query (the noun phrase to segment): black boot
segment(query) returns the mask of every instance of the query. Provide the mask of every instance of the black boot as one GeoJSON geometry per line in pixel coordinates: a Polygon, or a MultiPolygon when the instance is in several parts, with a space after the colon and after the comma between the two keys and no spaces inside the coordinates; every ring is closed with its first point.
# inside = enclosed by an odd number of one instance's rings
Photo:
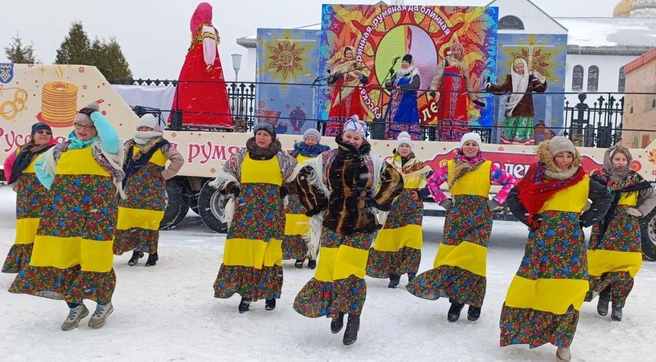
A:
{"type": "Polygon", "coordinates": [[[137,264],[140,258],[143,257],[144,254],[139,251],[135,250],[135,252],[134,250],[132,256],[129,260],[128,264],[129,266],[133,266],[137,264]]]}
{"type": "Polygon", "coordinates": [[[265,301],[265,310],[270,311],[274,310],[276,306],[276,299],[274,298],[267,298],[265,301]]]}
{"type": "Polygon", "coordinates": [[[388,288],[396,288],[399,284],[400,280],[400,276],[398,275],[390,275],[389,277],[390,281],[388,285],[388,288]]]}
{"type": "Polygon", "coordinates": [[[416,275],[416,273],[408,273],[408,283],[410,283],[415,279],[416,275]]]}
{"type": "Polygon", "coordinates": [[[238,307],[239,313],[241,314],[245,313],[249,311],[249,305],[250,307],[251,299],[249,298],[243,298],[243,296],[238,307]]]}
{"type": "Polygon", "coordinates": [[[159,259],[157,252],[150,254],[149,255],[148,259],[145,265],[147,267],[156,265],[156,263],[159,259]]]}
{"type": "Polygon", "coordinates": [[[343,345],[350,345],[356,342],[359,329],[360,321],[360,315],[355,315],[349,314],[346,328],[345,333],[343,337],[343,345]]]}
{"type": "Polygon", "coordinates": [[[451,306],[448,312],[448,321],[451,322],[455,322],[459,319],[462,308],[463,309],[464,305],[456,302],[451,302],[451,306]]]}
{"type": "Polygon", "coordinates": [[[622,317],[623,315],[622,311],[622,307],[617,307],[613,306],[612,309],[611,315],[611,319],[614,321],[622,321],[622,317]]]}
{"type": "Polygon", "coordinates": [[[604,289],[600,292],[599,297],[597,308],[597,311],[600,316],[607,316],[609,307],[610,299],[610,285],[604,289]]]}
{"type": "Polygon", "coordinates": [[[308,260],[308,269],[314,270],[315,269],[317,265],[317,261],[312,259],[308,260]]]}
{"type": "Polygon", "coordinates": [[[338,318],[334,319],[333,318],[330,325],[331,331],[334,335],[335,334],[339,333],[343,327],[344,323],[344,314],[343,312],[339,312],[339,314],[338,318]]]}
{"type": "Polygon", "coordinates": [[[302,269],[304,261],[303,259],[297,259],[295,262],[295,267],[298,269],[302,269]]]}
{"type": "Polygon", "coordinates": [[[479,307],[474,307],[470,305],[468,309],[468,315],[467,317],[469,321],[476,321],[480,318],[481,308],[479,307]]]}

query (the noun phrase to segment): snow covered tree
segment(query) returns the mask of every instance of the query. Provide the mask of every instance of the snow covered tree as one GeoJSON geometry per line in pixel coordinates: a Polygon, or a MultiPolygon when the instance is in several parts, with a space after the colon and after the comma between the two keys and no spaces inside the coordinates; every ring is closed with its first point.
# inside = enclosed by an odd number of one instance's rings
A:
{"type": "Polygon", "coordinates": [[[92,59],[90,50],[91,48],[91,43],[86,33],[83,29],[81,21],[75,21],[72,24],[68,34],[56,52],[55,64],[70,64],[91,65],[92,59]]]}
{"type": "Polygon", "coordinates": [[[36,58],[34,53],[33,42],[28,45],[24,45],[22,40],[17,32],[16,36],[12,38],[12,43],[5,47],[4,48],[5,53],[9,61],[13,63],[22,64],[28,64],[41,63],[36,58]]]}

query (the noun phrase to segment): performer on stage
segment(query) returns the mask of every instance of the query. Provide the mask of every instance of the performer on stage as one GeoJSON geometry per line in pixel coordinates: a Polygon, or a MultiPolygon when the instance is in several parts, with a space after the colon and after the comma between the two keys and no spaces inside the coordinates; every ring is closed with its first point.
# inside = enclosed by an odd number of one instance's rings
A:
{"type": "Polygon", "coordinates": [[[412,65],[413,59],[412,54],[406,54],[402,59],[402,67],[393,75],[391,79],[385,82],[385,86],[387,90],[391,91],[391,98],[389,102],[385,116],[386,128],[386,139],[391,139],[396,140],[401,132],[406,132],[410,134],[412,140],[421,140],[420,134],[419,115],[417,100],[417,91],[420,86],[420,78],[416,68],[412,65]]]}
{"type": "Polygon", "coordinates": [[[362,104],[362,99],[361,94],[362,86],[368,82],[368,77],[362,72],[366,68],[364,63],[357,61],[352,47],[345,47],[343,54],[343,58],[334,63],[330,71],[331,75],[328,80],[328,84],[333,86],[332,101],[329,113],[329,117],[324,135],[333,137],[339,135],[342,131],[344,123],[353,115],[357,115],[359,119],[366,119],[366,111],[362,104]]]}
{"type": "Polygon", "coordinates": [[[437,71],[431,82],[430,89],[430,96],[435,97],[435,91],[439,89],[438,110],[438,132],[440,141],[445,141],[458,142],[465,133],[469,132],[467,103],[469,99],[475,104],[481,107],[485,107],[485,104],[478,99],[478,96],[474,90],[470,78],[468,66],[464,62],[464,50],[463,45],[456,41],[450,48],[450,54],[438,66],[437,71]]]}
{"type": "Polygon", "coordinates": [[[180,73],[178,84],[171,109],[176,110],[181,110],[183,115],[183,125],[233,128],[233,123],[226,86],[217,46],[220,42],[219,32],[212,24],[212,7],[207,1],[198,5],[192,17],[190,26],[192,35],[191,45],[180,73]]]}

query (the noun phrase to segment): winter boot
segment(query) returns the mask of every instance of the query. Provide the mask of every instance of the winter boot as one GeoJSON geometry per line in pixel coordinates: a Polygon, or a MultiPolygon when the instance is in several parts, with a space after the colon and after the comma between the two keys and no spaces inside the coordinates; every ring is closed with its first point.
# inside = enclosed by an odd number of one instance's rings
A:
{"type": "Polygon", "coordinates": [[[74,308],[70,308],[68,316],[64,322],[61,326],[62,331],[69,331],[76,328],[82,319],[89,315],[89,312],[87,308],[83,303],[74,308]]]}
{"type": "Polygon", "coordinates": [[[317,261],[312,259],[308,260],[308,269],[314,270],[315,269],[317,265],[317,261]]]}
{"type": "Polygon", "coordinates": [[[416,275],[416,273],[408,273],[408,283],[410,283],[415,279],[416,275]]]}
{"type": "Polygon", "coordinates": [[[139,251],[135,250],[135,252],[134,250],[132,256],[129,260],[128,264],[129,266],[133,266],[137,264],[140,258],[141,258],[145,255],[139,251]]]}
{"type": "Polygon", "coordinates": [[[360,324],[360,315],[355,315],[349,314],[346,328],[345,333],[343,337],[343,345],[349,345],[353,344],[356,342],[360,324]]]}
{"type": "Polygon", "coordinates": [[[94,312],[89,321],[88,325],[90,328],[97,329],[102,327],[106,322],[108,317],[114,310],[112,303],[111,302],[107,304],[98,304],[94,312]]]}
{"type": "Polygon", "coordinates": [[[243,296],[238,307],[239,313],[241,314],[245,313],[249,311],[249,305],[250,307],[251,299],[249,298],[243,298],[243,296]]]}
{"type": "Polygon", "coordinates": [[[611,319],[614,321],[622,321],[623,312],[621,307],[617,307],[613,306],[612,309],[611,315],[611,319]]]}
{"type": "Polygon", "coordinates": [[[463,309],[464,305],[456,302],[451,302],[451,306],[449,310],[447,315],[449,323],[450,322],[455,322],[459,319],[462,308],[463,309]]]}
{"type": "Polygon", "coordinates": [[[343,312],[339,312],[339,314],[337,318],[333,318],[330,325],[331,331],[334,335],[340,332],[343,327],[344,323],[344,314],[343,312]]]}
{"type": "Polygon", "coordinates": [[[600,316],[606,316],[608,313],[609,306],[610,300],[610,285],[604,289],[600,292],[599,297],[597,308],[597,311],[600,316]]]}
{"type": "Polygon", "coordinates": [[[297,259],[295,262],[295,267],[298,269],[302,269],[304,262],[304,260],[302,259],[297,259]]]}
{"type": "Polygon", "coordinates": [[[159,260],[158,253],[156,252],[149,255],[148,259],[145,265],[147,267],[151,266],[155,266],[157,261],[159,260]]]}
{"type": "Polygon", "coordinates": [[[475,307],[470,305],[468,309],[468,313],[467,318],[469,321],[476,321],[480,318],[481,308],[479,307],[475,307]]]}
{"type": "Polygon", "coordinates": [[[265,310],[269,311],[273,311],[275,309],[276,305],[276,299],[274,298],[266,298],[265,303],[265,310]]]}
{"type": "Polygon", "coordinates": [[[558,361],[570,361],[571,359],[571,353],[568,347],[560,346],[558,346],[556,357],[558,361]]]}
{"type": "Polygon", "coordinates": [[[389,277],[390,281],[388,285],[388,288],[396,288],[399,284],[400,280],[400,276],[398,275],[392,275],[392,273],[389,277]]]}

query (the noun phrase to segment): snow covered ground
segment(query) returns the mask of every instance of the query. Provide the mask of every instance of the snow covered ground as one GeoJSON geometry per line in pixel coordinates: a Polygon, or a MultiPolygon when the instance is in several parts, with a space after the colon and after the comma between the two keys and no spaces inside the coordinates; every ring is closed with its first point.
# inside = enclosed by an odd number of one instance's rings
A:
{"type": "MultiPolygon", "coordinates": [[[[285,262],[283,296],[274,312],[265,312],[263,300],[253,304],[249,313],[242,315],[237,312],[238,296],[228,300],[213,299],[212,285],[222,259],[225,237],[211,232],[202,225],[199,218],[191,213],[176,230],[161,232],[160,259],[156,267],[144,268],[144,259],[135,267],[127,266],[128,254],[114,258],[118,281],[113,301],[116,310],[103,328],[94,331],[87,327],[88,317],[75,331],[63,332],[60,327],[68,312],[65,302],[0,292],[0,361],[9,361],[298,361],[555,361],[555,347],[548,345],[530,351],[527,346],[499,347],[499,315],[508,285],[519,264],[527,231],[520,223],[495,221],[488,259],[488,288],[481,319],[474,323],[466,321],[466,308],[461,320],[454,324],[447,322],[446,315],[449,305],[446,300],[428,301],[417,298],[404,291],[405,276],[399,289],[387,289],[387,281],[367,278],[368,292],[357,343],[351,346],[342,346],[342,334],[331,335],[327,318],[311,320],[298,314],[291,307],[295,295],[313,274],[310,269],[296,270],[291,262],[285,262]]],[[[656,296],[656,263],[646,263],[638,275],[635,287],[624,310],[624,322],[617,323],[596,315],[596,302],[584,304],[572,350],[573,361],[647,361],[656,359],[656,313],[652,310],[656,296]]],[[[3,260],[14,239],[14,194],[6,186],[0,189],[0,250],[3,260]]],[[[425,244],[421,271],[431,268],[441,234],[443,219],[427,217],[424,224],[425,244]]],[[[0,289],[7,290],[13,280],[12,275],[0,274],[0,289]]],[[[89,310],[95,308],[94,303],[86,301],[89,310]]]]}

